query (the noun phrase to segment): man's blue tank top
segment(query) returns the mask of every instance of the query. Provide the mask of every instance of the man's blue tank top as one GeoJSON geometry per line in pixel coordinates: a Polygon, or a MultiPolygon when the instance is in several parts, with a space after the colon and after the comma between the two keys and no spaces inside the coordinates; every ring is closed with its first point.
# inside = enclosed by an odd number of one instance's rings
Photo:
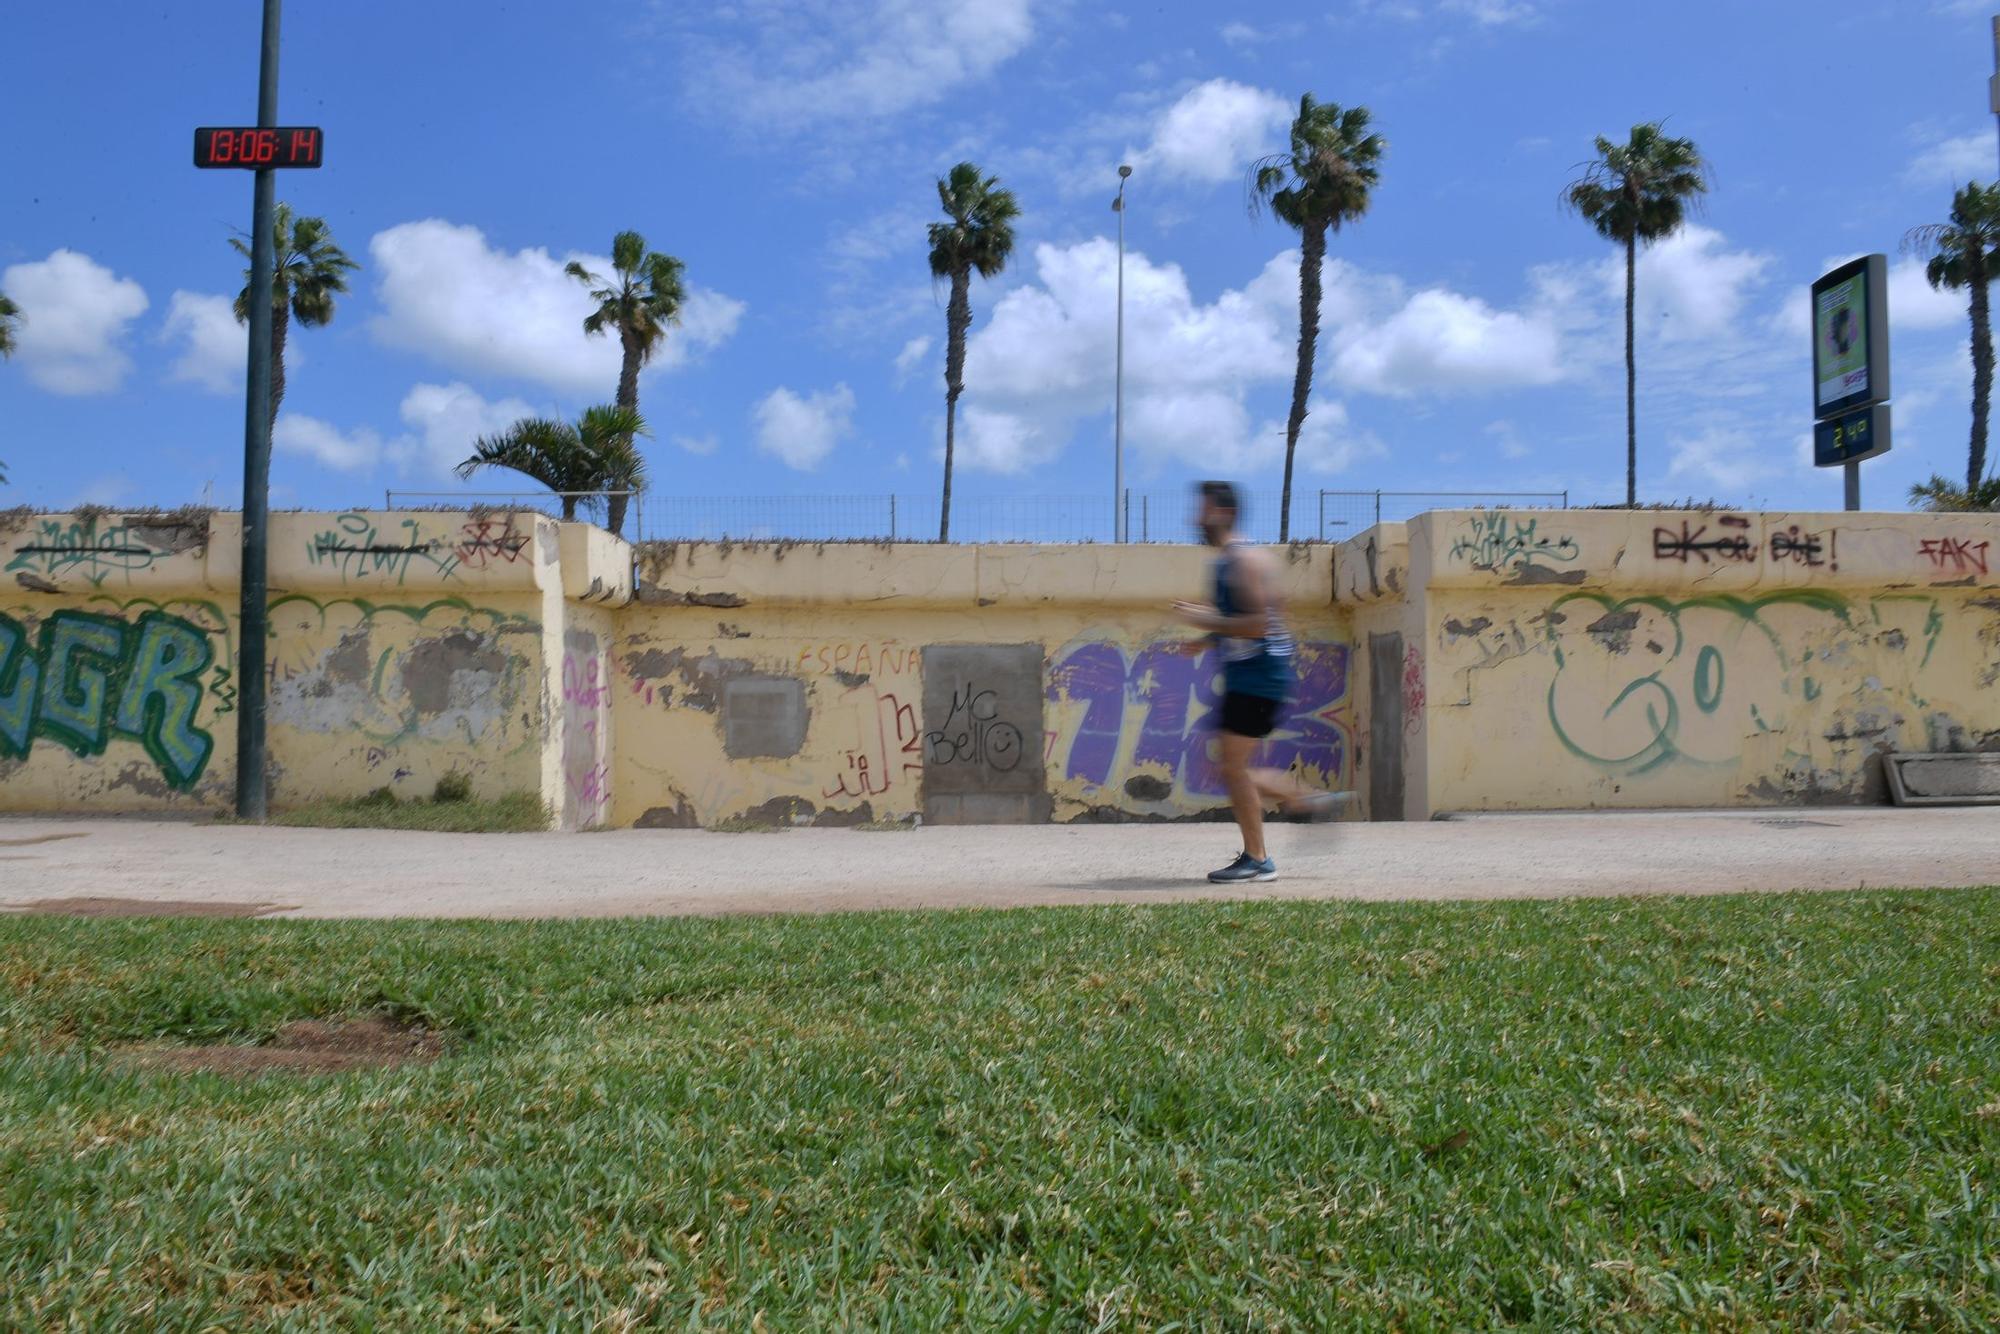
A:
{"type": "MultiPolygon", "coordinates": [[[[1273,615],[1263,636],[1256,638],[1215,637],[1224,665],[1225,688],[1228,692],[1278,700],[1288,698],[1293,682],[1295,642],[1288,628],[1273,615]]],[[[1215,605],[1220,615],[1230,618],[1243,613],[1229,577],[1232,557],[1227,549],[1214,564],[1215,605]]]]}

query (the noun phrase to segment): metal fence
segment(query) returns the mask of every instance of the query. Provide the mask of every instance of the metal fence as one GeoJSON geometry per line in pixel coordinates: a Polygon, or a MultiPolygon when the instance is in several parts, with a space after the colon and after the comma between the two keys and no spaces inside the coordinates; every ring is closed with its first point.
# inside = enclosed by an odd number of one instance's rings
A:
{"type": "MultiPolygon", "coordinates": [[[[631,496],[623,535],[632,540],[936,541],[939,528],[940,497],[897,495],[672,496],[656,493],[631,496]]],[[[1298,490],[1292,496],[1290,540],[1339,542],[1384,521],[1400,521],[1432,508],[1568,508],[1568,493],[1298,490]]],[[[960,495],[952,503],[950,540],[956,543],[1108,543],[1116,540],[1116,516],[1107,497],[960,495]]],[[[1192,489],[1167,492],[1126,491],[1121,499],[1128,541],[1140,543],[1181,543],[1196,540],[1192,489]]],[[[562,497],[546,492],[391,491],[384,495],[388,508],[458,507],[468,502],[534,510],[559,517],[562,497]]],[[[1280,492],[1250,492],[1242,494],[1244,535],[1257,542],[1276,542],[1279,534],[1280,492]]],[[[605,521],[604,493],[577,494],[578,518],[605,521]]]]}

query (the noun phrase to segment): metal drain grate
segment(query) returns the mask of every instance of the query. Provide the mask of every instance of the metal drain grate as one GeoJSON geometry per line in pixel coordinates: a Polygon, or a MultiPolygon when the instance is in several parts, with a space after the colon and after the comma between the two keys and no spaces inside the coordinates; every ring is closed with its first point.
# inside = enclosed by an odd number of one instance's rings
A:
{"type": "Polygon", "coordinates": [[[1754,821],[1757,825],[1775,828],[1826,827],[1833,828],[1840,827],[1837,823],[1800,818],[1762,818],[1754,821]]]}

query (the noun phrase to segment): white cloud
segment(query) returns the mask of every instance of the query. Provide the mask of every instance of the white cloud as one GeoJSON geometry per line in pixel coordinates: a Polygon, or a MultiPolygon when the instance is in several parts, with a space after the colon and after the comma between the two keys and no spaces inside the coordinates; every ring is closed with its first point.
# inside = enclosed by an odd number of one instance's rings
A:
{"type": "MultiPolygon", "coordinates": [[[[580,259],[592,272],[609,273],[609,258],[574,252],[558,258],[538,246],[511,252],[492,247],[478,228],[431,219],[391,227],[372,238],[370,248],[383,312],[370,323],[376,338],[464,372],[515,377],[572,393],[613,397],[621,355],[614,335],[586,336],[580,326],[592,307],[584,287],[562,271],[567,260],[580,259]]],[[[678,327],[671,328],[643,374],[649,377],[680,366],[733,337],[744,313],[744,303],[706,288],[690,287],[678,327]]]]}
{"type": "Polygon", "coordinates": [[[123,348],[129,325],[148,309],[149,301],[138,282],[120,277],[82,253],[60,248],[43,260],[13,265],[0,274],[0,288],[20,306],[17,359],[22,370],[40,387],[58,394],[87,395],[116,390],[133,363],[123,348]]]}
{"type": "Polygon", "coordinates": [[[1359,0],[1363,12],[1409,21],[1420,21],[1444,15],[1468,18],[1480,26],[1489,27],[1531,23],[1540,17],[1538,4],[1527,0],[1359,0]]]}
{"type": "Polygon", "coordinates": [[[1468,391],[1554,383],[1566,374],[1556,329],[1549,321],[1508,311],[1495,311],[1480,300],[1438,288],[1418,292],[1382,324],[1341,337],[1333,369],[1343,385],[1393,396],[1422,391],[1468,391]]]}
{"type": "MultiPolygon", "coordinates": [[[[1669,341],[1713,338],[1735,328],[1750,293],[1760,283],[1771,262],[1770,257],[1745,251],[1729,251],[1723,233],[1699,224],[1688,224],[1675,234],[1640,252],[1637,269],[1637,325],[1669,341]]],[[[1600,271],[1607,295],[1622,305],[1625,279],[1623,254],[1621,250],[1603,260],[1600,271]]]]}
{"type": "Polygon", "coordinates": [[[400,404],[399,415],[407,430],[389,439],[367,426],[344,432],[324,420],[290,412],[281,413],[273,428],[274,449],[312,458],[324,466],[340,471],[363,472],[387,464],[403,475],[439,482],[449,476],[452,468],[469,455],[478,436],[498,433],[523,417],[538,415],[529,403],[513,397],[490,402],[462,382],[447,385],[423,383],[413,386],[400,404]]]}
{"type": "Polygon", "coordinates": [[[1264,39],[1264,34],[1254,27],[1238,20],[1227,24],[1219,30],[1220,37],[1227,44],[1233,47],[1239,47],[1255,45],[1264,39]]]}
{"type": "Polygon", "coordinates": [[[856,399],[844,382],[829,390],[802,396],[781,385],[752,408],[757,448],[800,471],[811,471],[831,453],[839,441],[850,435],[856,399]]]}
{"type": "Polygon", "coordinates": [[[385,456],[385,443],[379,433],[364,427],[347,434],[324,420],[303,414],[281,413],[271,429],[274,451],[305,456],[326,467],[341,471],[365,471],[374,468],[385,456]]]}
{"type": "Polygon", "coordinates": [[[714,455],[718,450],[720,443],[718,435],[711,433],[700,437],[681,435],[673,436],[673,444],[691,454],[702,456],[714,455]]]}
{"type": "MultiPolygon", "coordinates": [[[[177,290],[172,294],[168,314],[160,334],[162,342],[183,344],[168,373],[171,380],[191,382],[215,393],[242,393],[247,359],[246,329],[236,321],[230,297],[177,290]]],[[[286,357],[288,370],[302,363],[302,357],[288,344],[286,357]]]]}
{"type": "Polygon", "coordinates": [[[1905,171],[1903,177],[1904,184],[1914,187],[1962,185],[1973,179],[1994,180],[1996,171],[1996,161],[2000,159],[2000,143],[1992,129],[1935,141],[1920,152],[1905,171]]]}
{"type": "Polygon", "coordinates": [[[1165,178],[1211,183],[1240,179],[1251,161],[1272,149],[1276,138],[1289,122],[1293,105],[1277,94],[1218,77],[1194,87],[1167,108],[1155,125],[1149,144],[1131,156],[1136,171],[1156,171],[1165,178]]]}
{"type": "MultiPolygon", "coordinates": [[[[1702,498],[1708,498],[1712,487],[1715,497],[1734,503],[1744,503],[1748,487],[1802,469],[1796,446],[1788,452],[1773,453],[1768,439],[1735,429],[1710,427],[1697,434],[1673,436],[1668,441],[1672,454],[1667,478],[1697,490],[1702,498]]],[[[1810,444],[1803,470],[1810,472],[1810,444]]]]}
{"type": "Polygon", "coordinates": [[[876,120],[933,104],[983,79],[1027,46],[1034,33],[1033,0],[868,0],[741,0],[708,16],[733,23],[729,36],[720,40],[689,34],[681,38],[689,52],[690,94],[701,109],[722,114],[746,128],[788,135],[821,127],[830,121],[876,120]]]}
{"type": "MultiPolygon", "coordinates": [[[[1283,423],[1256,418],[1250,396],[1288,388],[1295,364],[1296,252],[1281,254],[1243,288],[1225,291],[1209,304],[1196,301],[1181,269],[1126,252],[1125,440],[1130,453],[1142,459],[1176,460],[1208,470],[1238,469],[1282,457],[1283,423]]],[[[1006,292],[967,344],[967,399],[961,403],[960,457],[968,468],[1019,474],[1057,457],[1085,421],[1101,422],[1106,430],[1114,395],[1115,245],[1099,238],[1069,246],[1041,245],[1035,251],[1036,280],[1006,292]]],[[[1311,470],[1336,471],[1379,445],[1349,424],[1344,405],[1323,397],[1314,400],[1301,447],[1301,460],[1311,470]]],[[[1359,279],[1328,306],[1345,309],[1372,287],[1359,279]]]]}
{"type": "Polygon", "coordinates": [[[929,353],[933,340],[928,336],[919,336],[909,339],[893,361],[898,385],[904,382],[917,368],[929,353]]]}

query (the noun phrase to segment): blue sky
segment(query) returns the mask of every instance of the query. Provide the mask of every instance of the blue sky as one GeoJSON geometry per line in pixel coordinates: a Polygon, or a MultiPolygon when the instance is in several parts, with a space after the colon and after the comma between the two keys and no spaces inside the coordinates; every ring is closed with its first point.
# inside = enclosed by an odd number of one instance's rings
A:
{"type": "MultiPolygon", "coordinates": [[[[728,4],[291,1],[285,17],[281,120],[327,128],[326,167],[280,175],[280,198],[325,219],[362,268],[330,328],[296,333],[274,467],[274,504],[327,508],[379,502],[385,488],[446,490],[473,437],[528,411],[570,414],[614,393],[616,346],[581,335],[585,298],[559,271],[629,227],[685,261],[695,296],[641,389],[656,490],[693,495],[935,493],[941,460],[943,306],[923,263],[936,176],[964,157],[1003,178],[1025,208],[1010,269],[973,289],[975,321],[961,415],[960,497],[1105,494],[1110,488],[1115,165],[1133,162],[1127,270],[1127,480],[1156,493],[1217,472],[1276,489],[1297,324],[1292,235],[1244,210],[1243,165],[1277,147],[1298,93],[1369,106],[1390,146],[1373,212],[1332,241],[1317,388],[1301,456],[1303,488],[1563,489],[1584,502],[1622,497],[1623,389],[1616,255],[1555,201],[1595,136],[1664,116],[1713,160],[1717,188],[1694,227],[1641,261],[1641,490],[1647,496],[1837,509],[1840,480],[1802,462],[1810,423],[1804,286],[1831,261],[1896,248],[1905,229],[1943,216],[1953,183],[1996,175],[1987,20],[1980,6],[1927,0],[1690,0],[1667,9],[1594,0],[1341,0],[1321,5],[1090,4],[1051,0],[736,0],[728,4]]],[[[0,20],[14,126],[0,142],[0,286],[26,309],[20,355],[0,367],[0,505],[238,503],[243,336],[226,314],[241,268],[226,238],[248,222],[249,177],[190,167],[191,128],[253,119],[259,6],[252,0],[14,6],[0,20]]],[[[1894,280],[1896,452],[1864,468],[1870,505],[1896,505],[1912,479],[1963,470],[1970,373],[1961,300],[1929,293],[1907,264],[1894,280]]]]}

